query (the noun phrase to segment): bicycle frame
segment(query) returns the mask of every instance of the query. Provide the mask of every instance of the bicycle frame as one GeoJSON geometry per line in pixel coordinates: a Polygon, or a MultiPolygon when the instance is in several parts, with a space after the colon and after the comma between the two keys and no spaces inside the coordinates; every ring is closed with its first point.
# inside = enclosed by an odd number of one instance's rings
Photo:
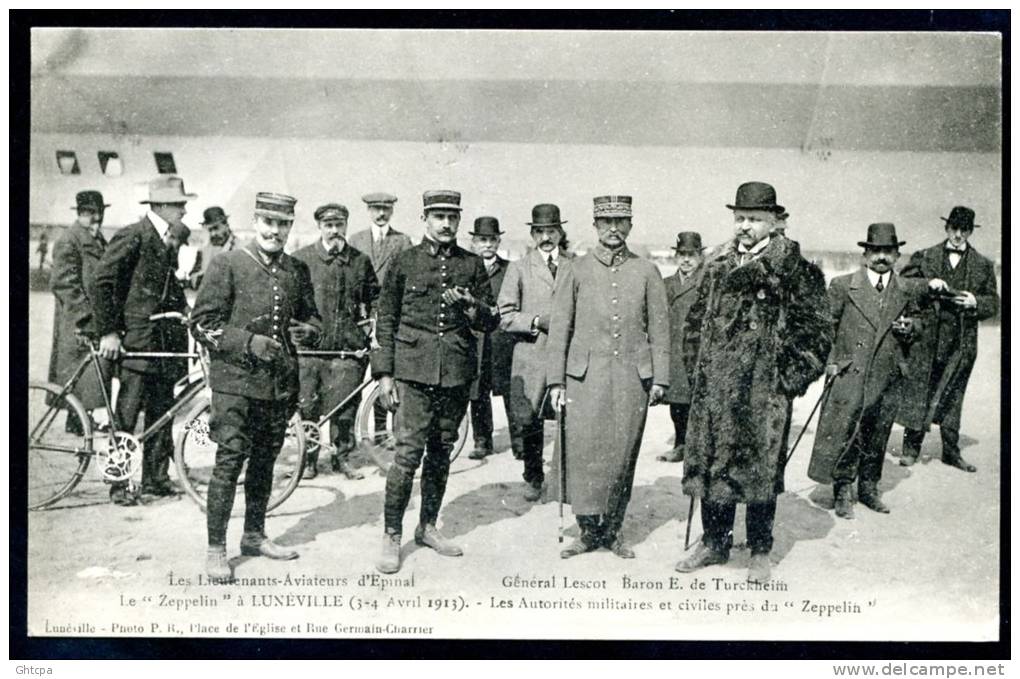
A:
{"type": "MultiPolygon", "coordinates": [[[[365,380],[341,401],[318,420],[316,424],[320,427],[329,422],[331,418],[347,406],[358,396],[376,380],[370,377],[365,380]]],[[[368,354],[364,351],[322,351],[302,350],[297,352],[299,357],[307,356],[325,358],[362,358],[368,354]]]]}

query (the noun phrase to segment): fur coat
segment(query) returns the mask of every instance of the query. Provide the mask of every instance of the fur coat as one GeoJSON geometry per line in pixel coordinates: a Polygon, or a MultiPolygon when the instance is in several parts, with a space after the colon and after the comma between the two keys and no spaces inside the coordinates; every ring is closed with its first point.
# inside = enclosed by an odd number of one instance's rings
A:
{"type": "Polygon", "coordinates": [[[692,398],[683,482],[684,492],[715,503],[767,502],[783,491],[783,476],[793,399],[804,394],[810,384],[822,375],[832,341],[832,326],[824,278],[819,268],[801,257],[797,242],[775,235],[760,254],[740,266],[735,241],[725,245],[708,261],[685,326],[684,351],[686,365],[691,366],[692,398]]]}

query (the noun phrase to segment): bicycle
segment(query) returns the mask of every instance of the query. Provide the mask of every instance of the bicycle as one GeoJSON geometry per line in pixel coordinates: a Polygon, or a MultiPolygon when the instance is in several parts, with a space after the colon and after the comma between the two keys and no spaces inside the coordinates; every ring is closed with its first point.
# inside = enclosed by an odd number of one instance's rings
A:
{"type": "MultiPolygon", "coordinates": [[[[199,371],[192,370],[175,384],[175,399],[170,409],[138,435],[121,430],[93,340],[83,337],[90,351],[63,386],[43,381],[29,381],[29,432],[28,507],[33,510],[50,506],[71,493],[84,477],[94,457],[98,459],[99,478],[107,482],[127,482],[133,491],[133,479],[141,468],[140,462],[144,442],[166,426],[173,426],[176,416],[191,405],[191,409],[180,425],[174,456],[177,479],[190,497],[205,511],[205,492],[215,458],[215,443],[210,456],[198,455],[193,444],[202,443],[204,448],[209,448],[207,417],[211,402],[208,386],[208,356],[199,344],[196,352],[122,352],[122,358],[198,360],[199,371]],[[90,365],[94,369],[110,421],[106,427],[98,426],[72,391],[90,365]],[[74,431],[69,418],[76,418],[81,431],[74,431]]],[[[303,470],[305,442],[299,418],[293,418],[274,472],[274,486],[268,509],[275,509],[294,492],[303,470]]],[[[171,320],[186,322],[186,317],[178,311],[152,315],[149,320],[171,320]]]]}

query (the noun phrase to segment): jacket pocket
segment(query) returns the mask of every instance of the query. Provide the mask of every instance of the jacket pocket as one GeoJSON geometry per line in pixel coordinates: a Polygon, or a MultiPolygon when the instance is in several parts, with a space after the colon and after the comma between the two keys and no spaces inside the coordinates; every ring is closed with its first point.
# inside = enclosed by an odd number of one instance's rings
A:
{"type": "Polygon", "coordinates": [[[408,336],[407,334],[397,333],[394,335],[394,339],[398,342],[405,344],[412,347],[417,345],[419,338],[415,336],[416,337],[408,336]]]}
{"type": "Polygon", "coordinates": [[[585,349],[571,349],[569,353],[566,366],[566,374],[578,378],[583,378],[587,370],[589,359],[589,351],[586,347],[585,349]]]}
{"type": "Polygon", "coordinates": [[[646,345],[637,350],[636,357],[636,366],[639,377],[644,380],[653,378],[653,368],[651,350],[650,346],[646,345]]]}

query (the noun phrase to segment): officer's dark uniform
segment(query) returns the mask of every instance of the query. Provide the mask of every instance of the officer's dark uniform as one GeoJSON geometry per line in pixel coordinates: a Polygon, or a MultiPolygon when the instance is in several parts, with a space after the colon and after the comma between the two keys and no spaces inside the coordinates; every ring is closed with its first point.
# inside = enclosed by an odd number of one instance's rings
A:
{"type": "Polygon", "coordinates": [[[478,371],[477,341],[471,330],[486,332],[495,328],[499,320],[482,259],[454,244],[442,245],[426,237],[422,243],[400,253],[385,278],[379,304],[377,336],[380,347],[371,357],[374,377],[394,376],[400,402],[396,415],[396,452],[386,480],[385,525],[387,533],[402,533],[402,517],[410,498],[415,471],[425,456],[421,480],[421,526],[435,524],[446,486],[450,454],[467,407],[470,386],[478,371]],[[448,305],[442,301],[443,292],[454,287],[465,287],[479,303],[474,322],[459,305],[448,305]]]}
{"type": "MultiPolygon", "coordinates": [[[[357,322],[369,319],[379,294],[379,285],[369,257],[347,243],[339,253],[329,253],[320,240],[295,252],[293,256],[307,265],[311,275],[316,305],[322,317],[322,333],[317,351],[355,351],[369,348],[369,338],[357,322]]],[[[300,411],[303,419],[315,421],[354,391],[361,384],[369,359],[316,357],[300,357],[300,411]]],[[[360,399],[360,395],[330,420],[331,440],[338,461],[345,459],[355,444],[350,430],[360,399]]],[[[314,465],[318,457],[316,453],[309,456],[309,463],[314,465]]]]}
{"type": "Polygon", "coordinates": [[[289,418],[296,408],[299,389],[298,356],[287,331],[292,318],[320,327],[308,265],[283,253],[267,258],[252,242],[240,249],[223,253],[213,259],[200,287],[192,315],[193,335],[209,349],[211,362],[212,411],[211,438],[218,443],[216,462],[209,488],[207,519],[209,546],[224,546],[238,477],[246,458],[248,463],[245,481],[246,505],[244,535],[264,534],[265,513],[272,486],[273,465],[284,440],[289,418]],[[267,335],[283,345],[282,355],[270,364],[258,361],[249,350],[253,335],[267,335]]]}

